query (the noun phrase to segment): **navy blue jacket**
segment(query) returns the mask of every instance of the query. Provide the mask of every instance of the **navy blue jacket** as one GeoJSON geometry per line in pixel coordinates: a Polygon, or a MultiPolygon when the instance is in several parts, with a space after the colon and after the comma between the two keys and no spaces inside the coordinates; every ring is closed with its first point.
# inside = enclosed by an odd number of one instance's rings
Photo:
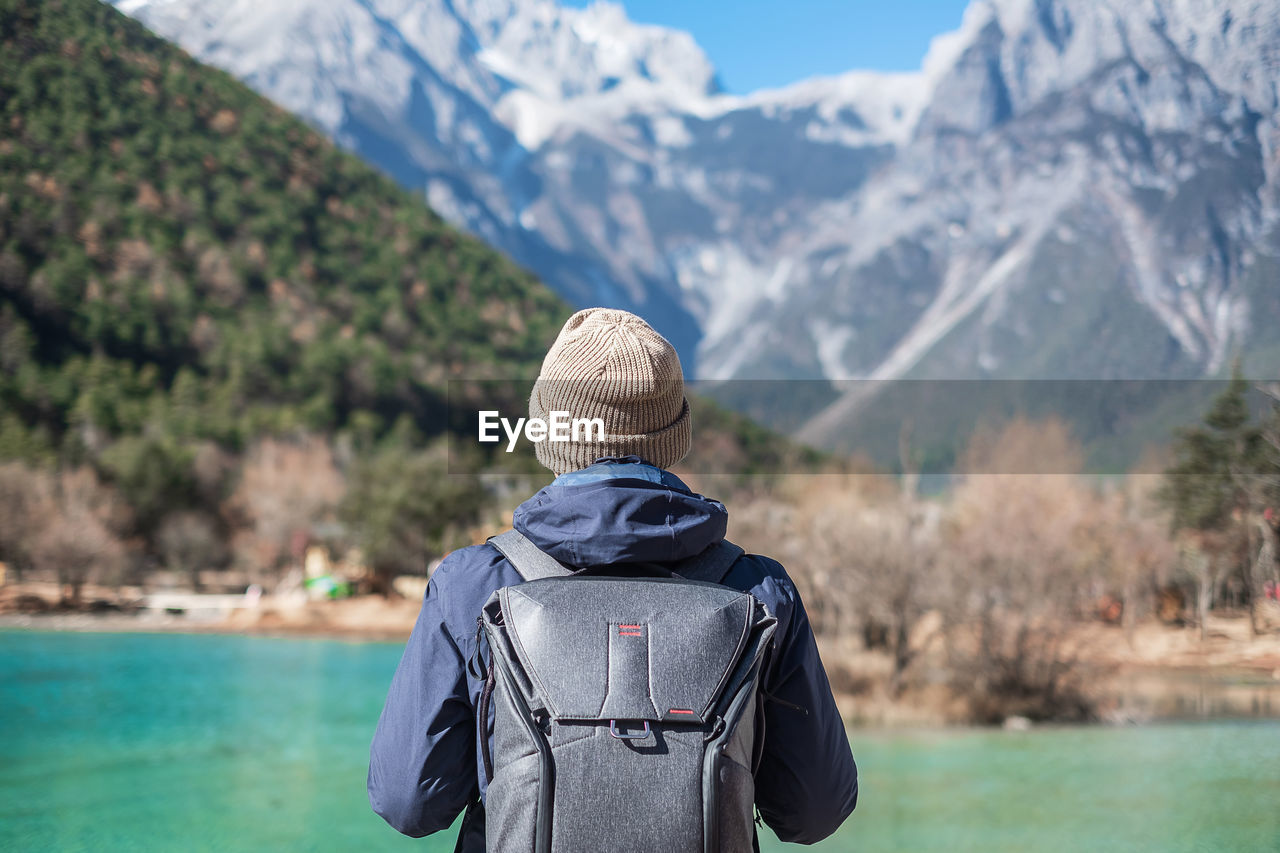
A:
{"type": "MultiPolygon", "coordinates": [[[[486,787],[480,758],[476,709],[482,684],[468,673],[467,662],[475,649],[477,617],[493,590],[522,582],[520,576],[497,550],[486,543],[450,553],[431,578],[418,619],[393,680],[371,746],[368,792],[373,809],[402,834],[418,837],[446,829],[477,794],[482,798],[486,787]]],[[[750,553],[738,559],[723,581],[728,586],[754,594],[778,619],[776,648],[762,683],[766,694],[763,758],[756,778],[756,803],[762,817],[783,841],[813,843],[833,833],[856,806],[858,773],[800,597],[781,564],[750,553]]],[[[635,562],[671,562],[694,555],[724,537],[728,515],[722,503],[693,493],[675,476],[645,463],[608,460],[559,477],[515,510],[513,526],[543,550],[572,567],[635,562]]]]}

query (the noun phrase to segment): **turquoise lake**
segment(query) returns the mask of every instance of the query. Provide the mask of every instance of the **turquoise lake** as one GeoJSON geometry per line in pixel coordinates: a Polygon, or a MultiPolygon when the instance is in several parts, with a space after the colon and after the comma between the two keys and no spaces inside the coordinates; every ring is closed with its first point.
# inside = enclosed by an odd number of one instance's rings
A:
{"type": "MultiPolygon", "coordinates": [[[[401,647],[387,644],[195,635],[86,634],[0,631],[0,851],[295,850],[299,851],[414,850],[448,853],[454,846],[451,832],[422,841],[400,837],[368,810],[364,790],[368,743],[401,647]]],[[[1020,732],[961,730],[918,733],[850,732],[862,779],[859,809],[837,836],[811,849],[826,851],[949,850],[1014,851],[1280,851],[1280,721],[1206,722],[1123,728],[1054,728],[1020,732]]],[[[764,850],[789,850],[765,832],[764,850]]]]}

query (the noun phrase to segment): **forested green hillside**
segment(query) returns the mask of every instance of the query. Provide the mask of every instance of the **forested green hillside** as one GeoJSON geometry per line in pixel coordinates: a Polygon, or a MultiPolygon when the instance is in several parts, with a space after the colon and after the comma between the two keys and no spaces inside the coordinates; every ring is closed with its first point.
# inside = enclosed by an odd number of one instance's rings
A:
{"type": "MultiPolygon", "coordinates": [[[[192,571],[233,564],[270,571],[296,561],[304,544],[322,537],[339,549],[356,545],[379,573],[418,570],[509,495],[464,476],[489,462],[465,452],[446,458],[441,438],[459,427],[446,412],[449,379],[531,378],[569,309],[531,276],[471,237],[459,233],[387,178],[220,71],[204,66],[97,0],[0,0],[0,464],[0,563],[53,568],[75,583],[87,576],[134,576],[156,566],[192,571]]],[[[696,406],[705,470],[776,470],[795,449],[740,417],[701,403],[696,406]]]]}
{"type": "Polygon", "coordinates": [[[3,0],[0,53],[0,401],[4,412],[0,453],[30,457],[90,449],[110,437],[146,432],[175,439],[209,438],[235,447],[264,430],[361,430],[378,435],[403,413],[428,430],[449,377],[526,375],[535,365],[568,309],[527,274],[475,240],[459,234],[387,179],[223,73],[201,65],[114,10],[91,0],[3,0]]]}

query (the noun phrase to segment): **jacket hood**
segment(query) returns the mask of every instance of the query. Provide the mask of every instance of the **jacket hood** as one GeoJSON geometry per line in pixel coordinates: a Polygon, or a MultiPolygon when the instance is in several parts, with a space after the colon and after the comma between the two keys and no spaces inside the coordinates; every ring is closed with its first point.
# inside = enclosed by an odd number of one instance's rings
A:
{"type": "Polygon", "coordinates": [[[633,457],[600,460],[589,467],[562,475],[519,506],[513,514],[513,526],[539,548],[565,564],[576,568],[634,562],[672,562],[692,556],[724,538],[728,513],[721,502],[693,493],[677,476],[633,457]]]}

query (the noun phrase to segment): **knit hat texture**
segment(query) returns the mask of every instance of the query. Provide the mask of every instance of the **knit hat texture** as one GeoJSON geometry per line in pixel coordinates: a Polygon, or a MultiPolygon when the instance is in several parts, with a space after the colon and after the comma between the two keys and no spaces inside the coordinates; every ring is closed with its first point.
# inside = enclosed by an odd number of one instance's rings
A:
{"type": "Polygon", "coordinates": [[[538,460],[557,475],[587,467],[600,457],[635,455],[656,466],[669,469],[688,453],[691,440],[690,414],[679,357],[670,343],[638,316],[622,310],[590,308],[571,315],[546,356],[530,398],[529,417],[550,420],[550,412],[568,412],[569,418],[600,418],[604,425],[604,440],[586,440],[586,431],[573,441],[542,441],[534,444],[538,460]]]}

